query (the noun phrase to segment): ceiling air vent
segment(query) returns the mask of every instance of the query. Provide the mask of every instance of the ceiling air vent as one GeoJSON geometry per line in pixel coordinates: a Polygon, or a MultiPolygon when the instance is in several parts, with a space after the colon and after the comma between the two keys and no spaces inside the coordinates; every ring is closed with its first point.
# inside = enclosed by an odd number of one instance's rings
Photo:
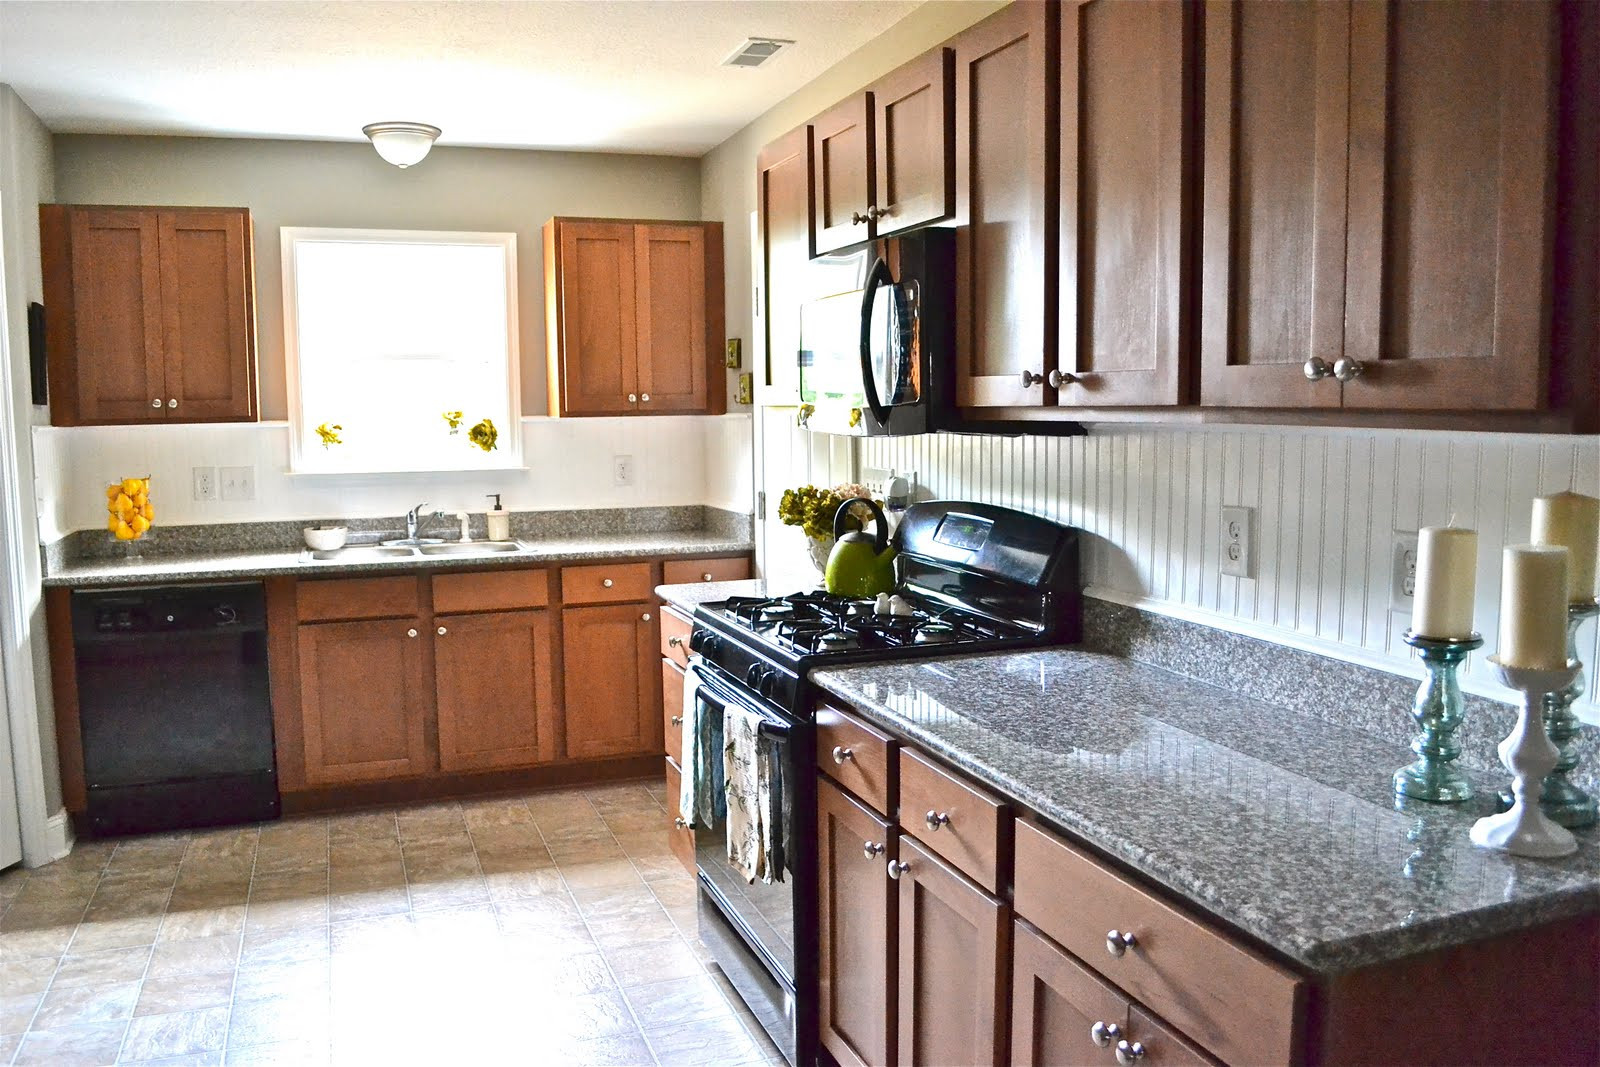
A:
{"type": "Polygon", "coordinates": [[[783,48],[795,42],[788,40],[758,37],[748,39],[723,60],[723,65],[752,68],[762,65],[783,48]]]}

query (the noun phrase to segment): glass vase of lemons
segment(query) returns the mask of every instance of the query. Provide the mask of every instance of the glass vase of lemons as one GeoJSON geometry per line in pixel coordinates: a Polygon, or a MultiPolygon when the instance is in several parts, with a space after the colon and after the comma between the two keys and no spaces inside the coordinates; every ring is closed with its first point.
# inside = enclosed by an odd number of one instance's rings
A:
{"type": "Polygon", "coordinates": [[[107,528],[117,541],[130,543],[142,540],[152,527],[154,511],[150,498],[150,475],[142,477],[129,477],[110,484],[105,488],[108,516],[107,528]]]}

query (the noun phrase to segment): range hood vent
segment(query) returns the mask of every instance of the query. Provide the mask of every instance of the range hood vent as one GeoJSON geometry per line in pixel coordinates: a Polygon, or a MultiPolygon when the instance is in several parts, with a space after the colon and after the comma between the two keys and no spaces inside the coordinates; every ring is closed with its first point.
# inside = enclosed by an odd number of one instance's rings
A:
{"type": "Polygon", "coordinates": [[[723,60],[722,65],[751,68],[760,66],[782,49],[795,42],[788,40],[760,37],[753,37],[748,39],[723,60]]]}

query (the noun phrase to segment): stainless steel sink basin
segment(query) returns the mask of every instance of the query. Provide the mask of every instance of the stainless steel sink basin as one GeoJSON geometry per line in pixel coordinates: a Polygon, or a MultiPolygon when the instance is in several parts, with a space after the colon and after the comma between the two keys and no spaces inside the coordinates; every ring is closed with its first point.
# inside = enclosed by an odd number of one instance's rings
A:
{"type": "Polygon", "coordinates": [[[416,558],[416,550],[408,547],[381,545],[357,545],[327,550],[310,550],[306,553],[312,560],[327,561],[337,560],[352,561],[379,559],[416,558]]]}
{"type": "Polygon", "coordinates": [[[522,546],[516,542],[502,542],[484,541],[482,542],[466,542],[444,543],[424,545],[416,550],[425,556],[452,556],[489,555],[516,552],[521,550],[522,546]]]}
{"type": "Polygon", "coordinates": [[[445,539],[434,537],[419,537],[415,538],[404,538],[384,540],[380,544],[386,547],[414,547],[436,545],[443,543],[445,539]]]}

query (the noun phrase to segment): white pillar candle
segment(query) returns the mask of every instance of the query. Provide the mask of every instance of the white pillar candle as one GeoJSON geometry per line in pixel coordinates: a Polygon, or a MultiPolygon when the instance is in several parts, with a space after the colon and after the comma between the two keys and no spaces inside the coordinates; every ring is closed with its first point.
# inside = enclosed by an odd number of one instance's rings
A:
{"type": "Polygon", "coordinates": [[[1600,551],[1600,499],[1571,492],[1562,492],[1533,500],[1531,541],[1536,544],[1566,547],[1569,551],[1569,582],[1567,596],[1569,602],[1591,601],[1596,595],[1596,558],[1600,551]]]}
{"type": "Polygon", "coordinates": [[[1500,662],[1511,667],[1547,669],[1566,665],[1568,552],[1564,547],[1539,545],[1507,546],[1504,551],[1500,619],[1500,639],[1497,655],[1500,662]]]}
{"type": "Polygon", "coordinates": [[[1438,639],[1462,639],[1472,635],[1478,543],[1478,534],[1474,530],[1455,527],[1423,527],[1419,533],[1412,631],[1419,636],[1438,639]]]}

